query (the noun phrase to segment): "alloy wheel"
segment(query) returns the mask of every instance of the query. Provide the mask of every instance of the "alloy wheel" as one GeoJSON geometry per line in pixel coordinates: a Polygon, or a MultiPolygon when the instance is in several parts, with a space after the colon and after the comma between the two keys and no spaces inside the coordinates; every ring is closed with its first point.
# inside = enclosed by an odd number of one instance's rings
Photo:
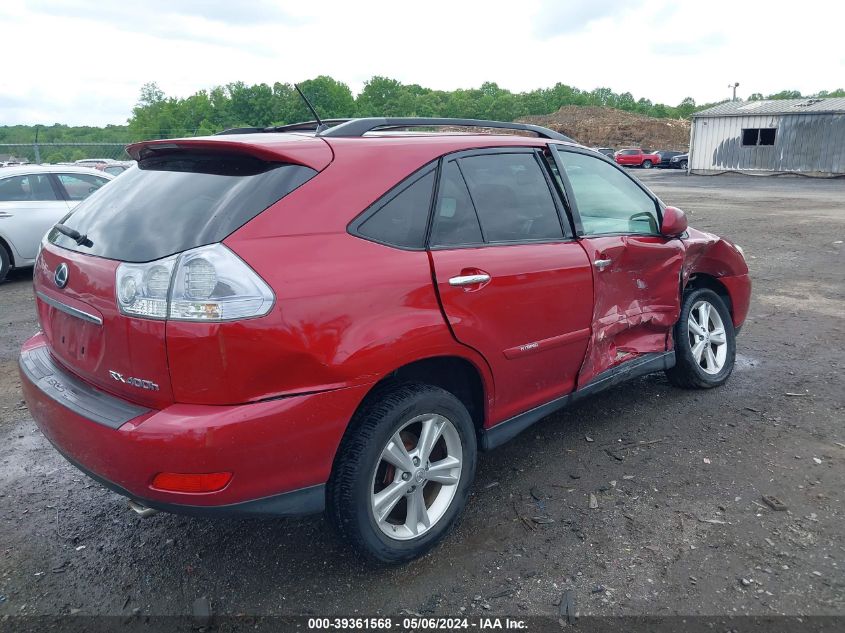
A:
{"type": "Polygon", "coordinates": [[[707,301],[697,301],[689,312],[688,323],[688,340],[692,354],[694,360],[702,370],[708,374],[714,375],[719,373],[725,365],[728,350],[726,333],[723,321],[717,309],[707,301]]]}
{"type": "Polygon", "coordinates": [[[444,515],[453,501],[460,481],[463,462],[463,449],[459,433],[450,420],[439,414],[425,414],[414,417],[402,426],[389,440],[383,450],[373,475],[371,490],[371,511],[378,527],[388,537],[398,540],[408,540],[420,537],[431,529],[444,515]]]}

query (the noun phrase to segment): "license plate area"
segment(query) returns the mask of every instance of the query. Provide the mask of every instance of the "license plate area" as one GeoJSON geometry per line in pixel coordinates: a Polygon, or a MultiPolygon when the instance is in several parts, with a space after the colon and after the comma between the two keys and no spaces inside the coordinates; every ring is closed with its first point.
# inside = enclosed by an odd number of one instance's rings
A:
{"type": "Polygon", "coordinates": [[[102,361],[104,348],[103,326],[80,318],[51,305],[41,304],[46,312],[46,318],[42,318],[42,326],[54,354],[68,365],[84,371],[95,371],[102,361]]]}

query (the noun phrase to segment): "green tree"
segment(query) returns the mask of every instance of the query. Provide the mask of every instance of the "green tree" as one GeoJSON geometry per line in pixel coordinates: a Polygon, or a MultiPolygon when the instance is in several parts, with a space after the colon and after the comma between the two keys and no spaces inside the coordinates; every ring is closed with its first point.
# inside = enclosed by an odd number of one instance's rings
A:
{"type": "Polygon", "coordinates": [[[785,90],[778,93],[768,95],[767,99],[798,99],[802,98],[801,92],[796,90],[785,90]]]}
{"type": "Polygon", "coordinates": [[[364,84],[362,91],[355,100],[357,116],[409,116],[407,108],[409,103],[413,104],[415,100],[409,90],[396,80],[380,76],[374,76],[364,84]],[[406,97],[411,97],[411,102],[407,101],[406,97]]]}
{"type": "Polygon", "coordinates": [[[690,97],[687,97],[681,101],[681,102],[675,109],[677,116],[684,118],[689,118],[696,108],[696,105],[694,99],[690,97]]]}
{"type": "MultiPolygon", "coordinates": [[[[324,74],[313,79],[303,81],[299,86],[305,95],[314,106],[321,119],[338,118],[349,118],[355,116],[355,101],[349,88],[345,83],[339,82],[324,74]]],[[[302,121],[312,120],[313,116],[301,100],[292,111],[293,120],[302,121]]]]}

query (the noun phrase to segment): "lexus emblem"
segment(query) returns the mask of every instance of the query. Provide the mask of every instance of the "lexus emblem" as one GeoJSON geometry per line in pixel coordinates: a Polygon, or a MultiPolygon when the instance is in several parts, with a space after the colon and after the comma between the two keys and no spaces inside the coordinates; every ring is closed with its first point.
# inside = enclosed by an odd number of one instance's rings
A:
{"type": "Polygon", "coordinates": [[[58,288],[63,288],[67,285],[69,272],[66,263],[61,263],[57,268],[54,275],[54,282],[58,288]]]}

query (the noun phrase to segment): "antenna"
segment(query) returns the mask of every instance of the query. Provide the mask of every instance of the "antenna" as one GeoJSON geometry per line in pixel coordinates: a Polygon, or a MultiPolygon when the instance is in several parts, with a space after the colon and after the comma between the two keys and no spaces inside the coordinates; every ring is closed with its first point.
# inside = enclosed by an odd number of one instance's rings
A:
{"type": "Polygon", "coordinates": [[[733,89],[733,92],[732,101],[736,101],[736,88],[740,85],[739,82],[734,82],[733,84],[729,84],[728,87],[733,89]]]}
{"type": "Polygon", "coordinates": [[[319,116],[316,110],[297,84],[293,84],[296,90],[305,103],[308,109],[309,109],[318,125],[315,130],[315,134],[318,134],[327,128],[328,126],[324,125],[319,116]]]}

